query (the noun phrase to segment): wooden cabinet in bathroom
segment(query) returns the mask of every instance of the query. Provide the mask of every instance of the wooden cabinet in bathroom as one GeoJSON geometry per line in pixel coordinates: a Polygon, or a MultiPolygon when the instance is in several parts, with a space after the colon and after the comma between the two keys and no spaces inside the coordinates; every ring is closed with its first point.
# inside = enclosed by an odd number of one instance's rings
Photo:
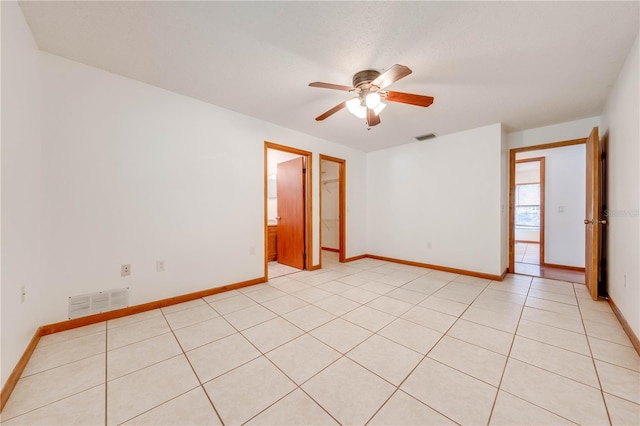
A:
{"type": "Polygon", "coordinates": [[[277,225],[269,225],[267,235],[267,243],[268,251],[267,256],[269,262],[273,261],[277,261],[277,225]]]}

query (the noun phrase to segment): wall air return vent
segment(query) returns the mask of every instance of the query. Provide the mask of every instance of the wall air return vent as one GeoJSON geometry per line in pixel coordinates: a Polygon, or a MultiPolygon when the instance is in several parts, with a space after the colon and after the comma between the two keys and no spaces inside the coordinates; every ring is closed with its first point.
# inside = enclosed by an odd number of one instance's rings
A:
{"type": "Polygon", "coordinates": [[[421,136],[416,136],[415,139],[419,141],[422,141],[430,139],[435,138],[437,135],[433,133],[427,133],[429,134],[419,135],[421,136]]]}
{"type": "Polygon", "coordinates": [[[95,293],[69,297],[68,302],[68,318],[72,319],[108,311],[124,308],[129,305],[129,288],[122,288],[113,290],[103,291],[95,293]]]}

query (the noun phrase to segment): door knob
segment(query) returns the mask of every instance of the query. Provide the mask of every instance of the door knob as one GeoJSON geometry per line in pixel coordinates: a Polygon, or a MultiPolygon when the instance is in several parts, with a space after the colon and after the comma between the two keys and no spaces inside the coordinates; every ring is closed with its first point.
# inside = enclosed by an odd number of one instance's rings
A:
{"type": "Polygon", "coordinates": [[[591,220],[585,219],[584,222],[585,225],[592,224],[596,225],[599,224],[605,225],[607,224],[607,220],[601,220],[593,219],[591,220]]]}

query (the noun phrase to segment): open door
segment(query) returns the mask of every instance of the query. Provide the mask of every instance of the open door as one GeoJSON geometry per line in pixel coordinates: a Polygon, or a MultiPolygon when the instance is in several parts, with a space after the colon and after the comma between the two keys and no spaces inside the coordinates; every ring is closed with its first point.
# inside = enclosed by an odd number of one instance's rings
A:
{"type": "Polygon", "coordinates": [[[300,269],[304,269],[305,261],[305,171],[304,156],[277,164],[277,196],[278,202],[277,250],[279,263],[300,269]]]}
{"type": "Polygon", "coordinates": [[[585,283],[593,300],[598,300],[598,291],[600,279],[600,260],[601,256],[600,249],[601,237],[602,233],[601,226],[607,223],[601,217],[602,212],[601,175],[602,171],[601,154],[601,147],[599,141],[598,128],[594,127],[586,142],[586,209],[584,222],[585,226],[585,283]]]}
{"type": "Polygon", "coordinates": [[[321,250],[338,251],[338,262],[345,262],[345,250],[346,190],[346,160],[321,154],[319,155],[320,161],[321,189],[319,194],[320,200],[320,227],[321,250]]]}

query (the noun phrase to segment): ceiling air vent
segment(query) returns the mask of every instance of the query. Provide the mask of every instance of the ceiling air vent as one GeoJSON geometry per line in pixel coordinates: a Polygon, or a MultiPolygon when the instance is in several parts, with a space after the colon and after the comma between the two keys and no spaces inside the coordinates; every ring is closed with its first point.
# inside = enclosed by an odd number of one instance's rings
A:
{"type": "Polygon", "coordinates": [[[434,138],[436,137],[436,134],[432,133],[427,133],[429,134],[419,135],[421,136],[416,136],[415,139],[419,141],[422,141],[434,138]]]}
{"type": "Polygon", "coordinates": [[[129,303],[129,288],[123,288],[121,289],[110,290],[95,293],[69,297],[68,302],[68,317],[71,319],[99,313],[127,307],[129,303]]]}

